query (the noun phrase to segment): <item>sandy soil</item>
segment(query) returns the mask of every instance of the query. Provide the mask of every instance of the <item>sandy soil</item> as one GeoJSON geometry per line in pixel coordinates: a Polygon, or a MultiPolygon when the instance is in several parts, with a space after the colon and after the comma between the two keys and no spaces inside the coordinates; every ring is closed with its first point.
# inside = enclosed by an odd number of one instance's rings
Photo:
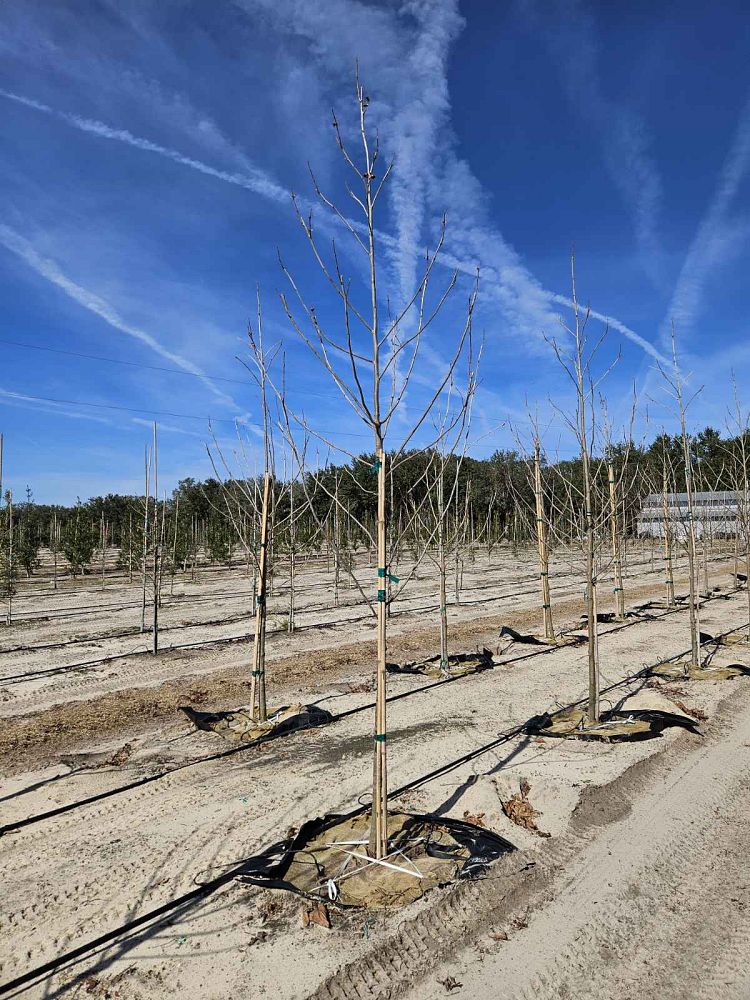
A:
{"type": "MultiPolygon", "coordinates": [[[[585,651],[570,647],[540,654],[514,646],[501,651],[493,670],[442,685],[406,676],[391,678],[389,757],[392,788],[445,765],[444,772],[395,800],[401,807],[453,816],[476,815],[518,847],[483,881],[440,889],[404,910],[373,915],[332,911],[333,928],[301,927],[301,900],[232,882],[78,959],[25,991],[24,996],[165,997],[353,997],[485,995],[618,998],[660,996],[746,997],[748,984],[739,960],[750,933],[747,856],[750,680],[645,685],[631,677],[643,666],[685,650],[689,642],[685,611],[653,621],[602,627],[603,683],[614,685],[609,701],[665,694],[695,716],[706,716],[702,737],[671,729],[662,738],[639,744],[607,745],[499,735],[542,711],[585,695],[585,651]],[[527,779],[543,836],[510,823],[500,805],[527,779]]],[[[258,853],[312,816],[355,807],[370,782],[371,631],[366,619],[333,626],[331,620],[362,613],[362,607],[316,609],[323,569],[309,575],[310,628],[273,640],[275,699],[316,701],[336,713],[362,709],[325,727],[217,759],[225,745],[212,734],[196,733],[173,709],[185,696],[210,709],[245,701],[248,649],[224,644],[149,657],[128,655],[86,673],[70,670],[40,681],[38,670],[76,663],[77,647],[48,648],[79,630],[82,643],[108,653],[120,638],[92,638],[116,627],[95,589],[34,595],[22,633],[2,632],[2,644],[49,647],[2,655],[2,676],[32,676],[4,703],[2,824],[11,824],[130,784],[134,786],[5,833],[0,842],[3,901],[0,979],[5,982],[153,910],[258,853]],[[71,625],[56,609],[87,611],[71,625]]],[[[465,575],[465,592],[452,617],[454,642],[498,649],[498,623],[527,627],[536,619],[533,560],[497,555],[465,575]]],[[[434,651],[435,630],[428,612],[432,582],[429,578],[393,622],[397,648],[406,656],[434,651]]],[[[746,596],[739,594],[705,604],[701,627],[718,633],[747,621],[746,596]]],[[[629,600],[659,592],[660,568],[630,558],[629,600]]],[[[580,579],[557,574],[559,621],[573,625],[579,612],[580,579]]],[[[203,604],[175,610],[174,623],[233,614],[230,599],[214,595],[203,604]]],[[[716,563],[713,582],[729,585],[727,566],[716,563]]],[[[215,577],[205,583],[204,593],[230,587],[215,577]]],[[[720,651],[716,663],[742,659],[742,653],[720,651]]],[[[102,601],[118,602],[114,583],[102,601]]]]}
{"type": "MultiPolygon", "coordinates": [[[[63,579],[53,591],[49,577],[41,574],[26,582],[13,603],[13,625],[0,628],[0,717],[13,718],[73,700],[84,700],[114,691],[153,686],[189,675],[210,674],[224,667],[236,668],[248,660],[247,641],[252,629],[252,583],[242,569],[202,568],[194,581],[188,575],[164,582],[158,659],[151,656],[152,635],[141,632],[141,586],[113,572],[114,554],[104,588],[94,576],[77,581],[63,579]]],[[[341,579],[338,605],[333,605],[333,575],[325,560],[315,559],[298,571],[294,635],[288,635],[289,589],[285,565],[279,565],[269,603],[268,659],[273,660],[363,641],[374,636],[374,618],[355,587],[341,579]]],[[[538,572],[533,552],[506,548],[463,558],[459,604],[452,603],[448,614],[455,625],[492,617],[499,623],[538,606],[538,572]]],[[[397,639],[429,621],[436,631],[436,570],[426,561],[393,607],[391,634],[397,639]]],[[[556,614],[563,622],[580,612],[570,604],[582,598],[580,552],[557,551],[551,566],[551,585],[556,614]]],[[[663,572],[659,550],[635,546],[626,561],[627,596],[632,602],[657,590],[663,572]]],[[[712,567],[712,582],[728,587],[730,562],[716,553],[712,567]]],[[[374,591],[374,571],[361,556],[356,572],[359,583],[366,592],[374,591]]],[[[609,587],[605,575],[600,597],[604,611],[609,587]]],[[[684,560],[676,564],[677,585],[684,570],[684,560]]],[[[449,580],[449,600],[454,601],[454,579],[449,580]]],[[[145,621],[150,631],[151,607],[147,607],[145,621]]]]}

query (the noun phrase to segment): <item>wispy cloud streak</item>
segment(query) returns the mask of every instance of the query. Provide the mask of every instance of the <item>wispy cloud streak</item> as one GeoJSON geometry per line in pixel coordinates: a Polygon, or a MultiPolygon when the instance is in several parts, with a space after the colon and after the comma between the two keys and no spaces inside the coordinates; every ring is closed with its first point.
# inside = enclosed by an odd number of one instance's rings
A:
{"type": "Polygon", "coordinates": [[[580,0],[556,0],[552,3],[540,3],[536,0],[519,0],[519,8],[544,40],[559,69],[564,88],[573,109],[599,136],[605,165],[622,198],[632,213],[634,234],[647,274],[663,282],[663,254],[658,232],[662,198],[662,185],[659,171],[651,151],[648,131],[641,117],[623,102],[611,99],[605,94],[599,67],[600,45],[592,18],[580,0]]]}
{"type": "Polygon", "coordinates": [[[450,107],[446,72],[446,64],[451,46],[463,25],[455,0],[444,2],[424,1],[411,6],[417,19],[417,40],[409,53],[403,76],[406,83],[407,93],[397,107],[390,129],[395,165],[390,195],[396,221],[397,269],[402,301],[407,301],[413,294],[417,279],[417,263],[422,246],[429,178],[435,167],[435,149],[439,135],[447,130],[450,107]]]}
{"type": "Polygon", "coordinates": [[[112,306],[99,296],[78,284],[64,274],[56,262],[41,255],[27,239],[6,224],[0,224],[0,243],[21,259],[37,273],[58,288],[71,299],[100,318],[112,328],[139,342],[185,371],[197,376],[220,402],[237,409],[237,405],[231,397],[223,391],[196,365],[166,347],[151,334],[127,322],[112,306]]]}
{"type": "Polygon", "coordinates": [[[41,403],[32,396],[0,388],[0,405],[6,405],[17,406],[47,414],[52,414],[78,420],[85,420],[108,425],[112,423],[108,418],[72,411],[51,403],[41,403]]]}
{"type": "MultiPolygon", "coordinates": [[[[450,222],[450,246],[442,255],[442,263],[473,277],[479,264],[483,272],[482,294],[497,302],[510,322],[516,324],[523,334],[537,334],[556,319],[550,305],[571,307],[570,299],[543,288],[523,264],[517,252],[493,229],[482,220],[478,202],[481,196],[478,184],[465,163],[450,156],[438,182],[448,203],[453,205],[450,222]]],[[[56,109],[27,97],[0,90],[0,95],[30,108],[50,115],[79,130],[156,154],[220,181],[244,188],[259,196],[278,203],[288,200],[291,193],[259,169],[246,174],[225,171],[124,130],[56,109]]],[[[6,226],[0,226],[0,241],[73,298],[118,329],[141,340],[164,357],[201,376],[215,394],[234,405],[228,396],[217,389],[203,373],[189,362],[170,352],[148,334],[125,323],[107,303],[64,276],[54,262],[43,259],[25,239],[6,226]]],[[[418,244],[411,234],[421,224],[416,215],[404,217],[401,238],[380,232],[380,238],[399,264],[401,282],[407,283],[418,258],[418,244]],[[406,266],[406,253],[411,240],[416,248],[411,265],[406,266]]],[[[644,338],[616,319],[592,312],[593,317],[603,320],[653,357],[663,360],[657,350],[644,338]]],[[[432,147],[424,146],[421,155],[434,154],[434,141],[432,147]]]]}
{"type": "Polygon", "coordinates": [[[732,143],[721,170],[716,189],[694,237],[678,277],[665,319],[660,329],[660,342],[664,345],[669,342],[672,320],[683,334],[687,332],[699,313],[706,283],[715,269],[727,260],[750,232],[745,219],[741,225],[727,217],[741,183],[748,174],[750,166],[750,98],[742,111],[732,143]]]}
{"type": "Polygon", "coordinates": [[[61,111],[43,103],[18,94],[0,89],[0,96],[27,107],[51,116],[79,130],[104,139],[121,142],[143,151],[159,155],[211,177],[246,189],[275,202],[288,202],[291,193],[271,179],[262,171],[253,167],[246,173],[223,170],[142,137],[123,129],[116,129],[100,121],[61,111]]]}

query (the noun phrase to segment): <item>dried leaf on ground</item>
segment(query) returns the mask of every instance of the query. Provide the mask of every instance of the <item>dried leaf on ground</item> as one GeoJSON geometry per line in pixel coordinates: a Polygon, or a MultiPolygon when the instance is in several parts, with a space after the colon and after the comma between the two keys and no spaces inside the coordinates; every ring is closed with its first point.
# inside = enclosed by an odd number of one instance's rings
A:
{"type": "Polygon", "coordinates": [[[699,721],[708,721],[708,715],[701,710],[696,708],[690,709],[681,701],[676,700],[675,703],[678,708],[685,714],[699,721]]]}
{"type": "Polygon", "coordinates": [[[463,821],[485,829],[486,825],[484,821],[485,813],[471,814],[467,809],[463,814],[463,821]]]}
{"type": "Polygon", "coordinates": [[[276,919],[281,915],[282,907],[282,903],[280,899],[270,895],[262,899],[258,905],[257,909],[261,925],[271,922],[276,919]]]}
{"type": "Polygon", "coordinates": [[[371,680],[360,682],[352,682],[340,685],[346,693],[362,693],[374,690],[374,686],[371,680]]]}
{"type": "Polygon", "coordinates": [[[446,992],[450,992],[462,988],[463,984],[450,975],[442,980],[437,980],[437,982],[445,988],[446,992]]]}
{"type": "Polygon", "coordinates": [[[307,927],[311,925],[317,925],[329,929],[332,927],[328,910],[324,903],[318,902],[308,908],[304,908],[302,912],[302,926],[307,927]]]}
{"type": "Polygon", "coordinates": [[[132,755],[135,749],[135,744],[131,742],[126,743],[112,754],[107,763],[114,766],[119,766],[126,762],[132,755]]]}
{"type": "Polygon", "coordinates": [[[504,813],[512,822],[543,837],[552,836],[547,832],[543,831],[538,828],[535,821],[536,817],[541,815],[531,804],[527,798],[531,787],[526,779],[521,779],[520,790],[507,800],[501,800],[501,805],[504,813]]]}

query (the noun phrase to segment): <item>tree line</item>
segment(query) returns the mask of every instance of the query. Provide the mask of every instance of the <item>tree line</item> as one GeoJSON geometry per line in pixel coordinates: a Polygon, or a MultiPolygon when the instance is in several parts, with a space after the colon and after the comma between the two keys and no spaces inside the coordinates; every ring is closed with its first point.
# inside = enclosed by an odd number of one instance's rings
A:
{"type": "MultiPolygon", "coordinates": [[[[119,569],[138,569],[144,546],[144,497],[111,493],[67,506],[36,503],[29,487],[20,503],[6,490],[0,528],[0,578],[21,572],[30,576],[39,568],[41,548],[62,556],[75,574],[84,572],[103,548],[119,548],[119,569]]],[[[473,538],[522,540],[530,536],[528,513],[533,510],[534,492],[526,456],[519,450],[499,450],[486,459],[449,455],[442,463],[442,473],[449,482],[457,481],[456,508],[467,521],[473,538]]],[[[241,493],[237,484],[210,477],[202,481],[185,477],[164,501],[150,500],[149,531],[158,523],[154,507],[158,506],[163,523],[165,559],[184,568],[202,551],[211,562],[230,562],[239,542],[226,497],[241,493]]],[[[356,522],[367,524],[375,519],[374,456],[363,455],[352,461],[304,473],[303,479],[278,490],[278,514],[281,520],[292,505],[313,507],[306,538],[304,524],[298,531],[297,544],[302,548],[315,545],[314,524],[325,523],[332,509],[331,496],[337,496],[339,509],[350,513],[349,539],[356,549],[356,522]]],[[[618,467],[627,462],[632,487],[627,494],[624,513],[626,528],[632,532],[643,495],[660,490],[665,462],[669,470],[673,491],[685,491],[685,467],[680,436],[661,433],[647,446],[632,443],[613,445],[609,457],[618,467]]],[[[690,438],[697,490],[736,490],[735,473],[741,441],[708,426],[690,438]]],[[[396,516],[421,502],[430,480],[425,474],[432,453],[417,450],[395,469],[389,483],[388,501],[396,516]]],[[[561,481],[570,484],[567,504],[556,505],[574,524],[578,515],[576,502],[582,481],[581,460],[543,460],[545,491],[551,493],[561,481]]],[[[605,456],[594,461],[594,476],[606,478],[605,456]]],[[[284,538],[277,546],[283,551],[284,538]]]]}

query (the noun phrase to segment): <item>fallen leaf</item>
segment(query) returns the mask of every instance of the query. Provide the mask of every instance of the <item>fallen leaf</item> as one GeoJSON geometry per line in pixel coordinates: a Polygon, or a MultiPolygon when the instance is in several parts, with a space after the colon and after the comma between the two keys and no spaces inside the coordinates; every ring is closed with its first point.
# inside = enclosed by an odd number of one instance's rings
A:
{"type": "Polygon", "coordinates": [[[109,759],[108,763],[113,766],[119,766],[126,762],[130,757],[134,751],[135,747],[134,743],[126,743],[116,751],[112,755],[109,759]]]}
{"type": "Polygon", "coordinates": [[[327,908],[324,903],[318,902],[311,907],[302,909],[302,926],[307,927],[311,925],[318,925],[330,930],[332,926],[327,908]]]}
{"type": "Polygon", "coordinates": [[[522,779],[520,783],[520,790],[507,800],[501,800],[501,805],[504,813],[512,822],[543,837],[552,836],[547,832],[541,830],[536,826],[535,818],[541,814],[532,806],[527,797],[531,787],[526,779],[522,779]]]}
{"type": "Polygon", "coordinates": [[[443,980],[437,980],[437,982],[445,988],[446,992],[450,992],[462,988],[463,984],[450,975],[443,980]]]}
{"type": "Polygon", "coordinates": [[[675,704],[680,710],[687,715],[699,721],[708,721],[708,715],[699,709],[689,709],[683,702],[675,700],[675,704]]]}
{"type": "Polygon", "coordinates": [[[484,821],[485,813],[472,814],[467,811],[463,812],[463,821],[484,828],[486,825],[484,821]]]}

